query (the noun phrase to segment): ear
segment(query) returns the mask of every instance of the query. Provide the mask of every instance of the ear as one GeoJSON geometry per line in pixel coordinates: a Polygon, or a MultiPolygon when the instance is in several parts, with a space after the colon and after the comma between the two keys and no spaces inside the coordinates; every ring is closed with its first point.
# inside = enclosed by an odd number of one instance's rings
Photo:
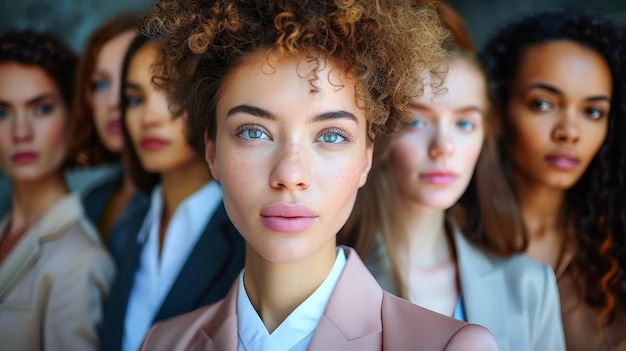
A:
{"type": "Polygon", "coordinates": [[[376,144],[372,141],[368,143],[366,150],[366,161],[362,172],[360,177],[359,184],[359,188],[363,186],[366,183],[369,172],[371,169],[373,160],[374,144],[376,144]]]}
{"type": "Polygon", "coordinates": [[[208,137],[208,132],[204,132],[205,150],[205,159],[208,165],[214,180],[220,182],[219,171],[216,160],[216,147],[215,140],[208,137]]]}

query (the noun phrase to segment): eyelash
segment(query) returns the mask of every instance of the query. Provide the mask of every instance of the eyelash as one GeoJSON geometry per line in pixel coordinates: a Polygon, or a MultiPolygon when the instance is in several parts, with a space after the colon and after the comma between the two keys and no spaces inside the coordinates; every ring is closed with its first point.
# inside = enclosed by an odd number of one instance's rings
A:
{"type": "Polygon", "coordinates": [[[342,138],[345,139],[341,141],[336,143],[326,143],[329,144],[344,144],[352,141],[353,139],[352,135],[349,133],[341,129],[335,127],[331,127],[331,128],[326,129],[319,133],[315,140],[317,140],[322,137],[326,134],[336,134],[342,138]]]}

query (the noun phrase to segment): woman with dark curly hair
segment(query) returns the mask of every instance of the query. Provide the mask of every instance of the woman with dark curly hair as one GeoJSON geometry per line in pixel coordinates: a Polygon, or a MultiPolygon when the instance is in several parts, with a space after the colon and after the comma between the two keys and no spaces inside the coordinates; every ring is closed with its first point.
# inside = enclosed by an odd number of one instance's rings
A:
{"type": "Polygon", "coordinates": [[[353,249],[336,245],[336,234],[345,223],[353,207],[358,189],[366,182],[372,159],[374,135],[406,121],[409,103],[424,88],[423,76],[429,74],[434,85],[441,87],[445,53],[440,42],[446,36],[432,9],[416,7],[412,1],[319,1],[250,1],[230,0],[203,2],[160,0],[147,16],[146,32],[161,34],[166,42],[162,81],[188,120],[189,141],[205,154],[213,176],[221,183],[226,211],[246,242],[246,265],[225,299],[213,305],[154,326],[144,341],[143,350],[182,350],[193,349],[226,350],[400,350],[416,348],[423,350],[496,350],[494,339],[485,328],[452,320],[383,292],[353,249]]]}
{"type": "Polygon", "coordinates": [[[121,106],[121,76],[122,60],[131,41],[137,34],[139,16],[134,14],[123,14],[112,19],[95,30],[88,39],[77,71],[76,88],[77,94],[72,107],[73,122],[72,129],[73,136],[69,151],[70,157],[76,160],[77,166],[112,166],[112,170],[91,184],[84,190],[83,201],[87,216],[96,226],[103,240],[116,255],[119,250],[119,243],[109,243],[109,232],[119,230],[125,225],[123,220],[135,216],[129,204],[142,200],[134,197],[136,193],[136,187],[124,164],[128,162],[123,140],[120,114],[121,106]]]}
{"type": "Polygon", "coordinates": [[[97,328],[102,320],[102,302],[107,293],[115,272],[113,261],[102,246],[95,230],[85,216],[79,197],[69,193],[63,173],[69,139],[68,126],[71,122],[68,110],[72,100],[76,57],[64,44],[52,36],[26,31],[10,31],[0,36],[0,168],[10,180],[12,188],[12,211],[0,221],[0,338],[3,350],[98,350],[97,328]]]}
{"type": "MultiPolygon", "coordinates": [[[[513,23],[496,34],[488,43],[482,54],[491,81],[495,86],[500,106],[501,126],[498,136],[502,152],[500,159],[509,176],[509,183],[515,190],[517,208],[525,224],[515,240],[492,246],[503,253],[522,250],[537,261],[551,265],[557,276],[560,292],[562,315],[568,350],[626,350],[626,267],[625,168],[626,102],[626,57],[624,33],[614,23],[597,16],[564,12],[549,12],[535,15],[513,23]]],[[[482,238],[482,241],[499,242],[491,238],[482,238]]]]}

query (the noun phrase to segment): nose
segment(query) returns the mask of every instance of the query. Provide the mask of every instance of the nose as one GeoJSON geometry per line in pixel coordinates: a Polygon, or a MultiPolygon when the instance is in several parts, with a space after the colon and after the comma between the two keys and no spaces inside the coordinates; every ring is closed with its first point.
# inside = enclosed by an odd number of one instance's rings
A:
{"type": "Polygon", "coordinates": [[[33,130],[32,122],[30,118],[24,113],[18,113],[13,120],[11,131],[12,137],[14,142],[17,143],[27,142],[32,140],[34,135],[33,130]]]}
{"type": "Polygon", "coordinates": [[[432,159],[436,159],[448,157],[453,154],[455,150],[455,146],[451,136],[449,134],[448,128],[440,124],[439,124],[434,131],[431,141],[429,145],[429,155],[432,159]]]}
{"type": "Polygon", "coordinates": [[[169,108],[166,97],[156,96],[147,97],[145,103],[141,116],[141,122],[143,127],[147,128],[161,124],[168,120],[171,117],[169,112],[169,108]]]}
{"type": "Polygon", "coordinates": [[[274,165],[270,175],[270,186],[275,189],[280,189],[292,191],[295,190],[303,190],[309,187],[311,179],[311,166],[308,154],[302,147],[290,142],[290,144],[284,146],[277,154],[274,165]]]}
{"type": "Polygon", "coordinates": [[[557,124],[553,128],[551,136],[554,141],[561,143],[575,143],[579,141],[580,137],[580,129],[578,124],[576,115],[572,112],[565,112],[559,119],[557,124]]]}

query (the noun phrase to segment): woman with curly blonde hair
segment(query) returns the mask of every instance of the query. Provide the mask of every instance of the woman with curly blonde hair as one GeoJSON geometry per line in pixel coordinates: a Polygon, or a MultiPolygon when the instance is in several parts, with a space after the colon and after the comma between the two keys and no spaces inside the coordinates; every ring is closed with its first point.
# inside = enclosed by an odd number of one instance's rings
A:
{"type": "Polygon", "coordinates": [[[409,103],[423,89],[422,71],[441,85],[445,53],[441,45],[446,35],[432,10],[414,6],[411,1],[245,1],[231,0],[206,2],[162,0],[148,13],[145,31],[162,36],[165,41],[165,54],[160,66],[165,75],[159,80],[174,98],[173,103],[188,121],[188,141],[205,154],[211,173],[221,184],[226,212],[246,241],[246,265],[223,301],[154,326],[144,340],[143,349],[150,350],[259,350],[264,349],[295,350],[398,350],[419,347],[423,350],[496,350],[494,339],[485,328],[449,319],[383,292],[353,249],[336,245],[336,234],[345,223],[353,207],[359,187],[366,182],[372,159],[374,136],[384,130],[392,130],[405,118],[409,103]]]}

